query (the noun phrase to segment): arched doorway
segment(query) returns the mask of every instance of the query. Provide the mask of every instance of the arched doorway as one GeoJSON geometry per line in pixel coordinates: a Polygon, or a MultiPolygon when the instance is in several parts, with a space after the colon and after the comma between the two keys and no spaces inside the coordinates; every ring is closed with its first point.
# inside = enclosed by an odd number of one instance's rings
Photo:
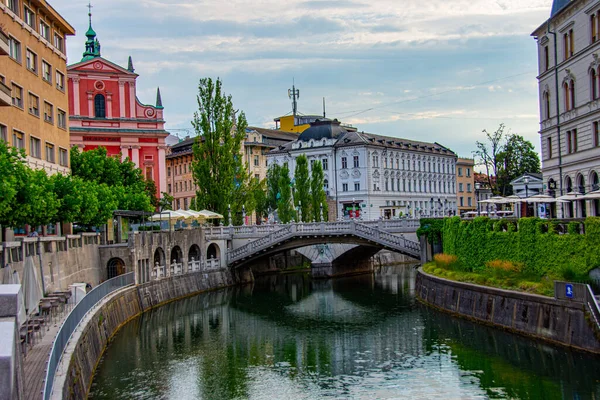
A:
{"type": "MultiPolygon", "coordinates": [[[[584,200],[577,200],[577,213],[576,217],[578,217],[585,218],[587,214],[586,205],[586,201],[584,200]]],[[[585,186],[585,180],[582,174],[579,174],[576,179],[576,186],[575,190],[579,193],[584,194],[586,193],[585,186]]]]}
{"type": "Polygon", "coordinates": [[[195,244],[193,244],[190,248],[188,252],[188,272],[199,270],[199,269],[201,254],[199,246],[195,244]]]}
{"type": "Polygon", "coordinates": [[[125,264],[123,260],[119,258],[113,258],[108,261],[107,266],[107,279],[110,279],[123,274],[126,272],[125,264]]]}
{"type": "Polygon", "coordinates": [[[211,243],[208,247],[207,252],[207,259],[221,258],[220,257],[220,250],[219,246],[215,243],[211,243]]]}
{"type": "Polygon", "coordinates": [[[171,265],[171,273],[176,273],[178,274],[183,272],[183,268],[182,264],[183,254],[181,249],[179,246],[175,246],[171,251],[169,262],[171,265]]]}

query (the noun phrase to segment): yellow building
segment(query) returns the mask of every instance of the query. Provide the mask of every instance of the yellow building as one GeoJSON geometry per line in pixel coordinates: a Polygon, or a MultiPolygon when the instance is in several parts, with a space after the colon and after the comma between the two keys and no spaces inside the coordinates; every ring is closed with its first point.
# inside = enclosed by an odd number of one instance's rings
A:
{"type": "Polygon", "coordinates": [[[473,167],[474,169],[474,160],[466,158],[458,158],[456,163],[457,207],[459,215],[469,211],[475,211],[477,207],[475,195],[474,174],[473,167]]]}
{"type": "MultiPolygon", "coordinates": [[[[327,118],[322,115],[307,115],[297,114],[296,116],[292,115],[288,115],[280,117],[274,119],[275,123],[276,130],[293,133],[297,133],[298,135],[311,126],[310,124],[318,120],[327,120],[327,118]]],[[[351,132],[355,132],[358,130],[356,128],[350,125],[346,124],[340,124],[347,131],[351,132]]]]}
{"type": "Polygon", "coordinates": [[[66,37],[75,34],[74,28],[55,10],[44,0],[1,0],[0,5],[0,83],[0,138],[15,147],[26,150],[28,164],[33,168],[44,168],[50,173],[69,173],[69,147],[68,113],[69,107],[66,80],[66,37]]]}
{"type": "Polygon", "coordinates": [[[266,154],[273,149],[281,145],[284,145],[297,139],[299,135],[295,133],[282,130],[275,130],[256,127],[248,127],[246,130],[246,137],[243,143],[242,150],[248,171],[251,177],[261,180],[266,179],[267,171],[267,161],[266,154]]]}

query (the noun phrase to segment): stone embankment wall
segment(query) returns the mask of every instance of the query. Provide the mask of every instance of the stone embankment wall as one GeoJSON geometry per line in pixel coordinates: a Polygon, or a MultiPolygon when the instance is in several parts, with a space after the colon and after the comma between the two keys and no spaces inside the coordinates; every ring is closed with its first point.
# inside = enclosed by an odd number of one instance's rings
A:
{"type": "Polygon", "coordinates": [[[160,305],[205,291],[226,287],[234,284],[233,277],[228,269],[209,272],[199,272],[174,276],[123,289],[109,297],[86,317],[79,328],[74,333],[63,357],[64,361],[59,367],[55,381],[52,399],[86,399],[95,369],[105,349],[113,335],[126,323],[142,313],[160,305]]]}
{"type": "Polygon", "coordinates": [[[438,309],[517,333],[595,353],[600,353],[600,341],[596,335],[587,315],[583,303],[556,299],[548,297],[517,292],[452,281],[432,276],[420,270],[416,282],[416,295],[423,302],[438,309]]]}

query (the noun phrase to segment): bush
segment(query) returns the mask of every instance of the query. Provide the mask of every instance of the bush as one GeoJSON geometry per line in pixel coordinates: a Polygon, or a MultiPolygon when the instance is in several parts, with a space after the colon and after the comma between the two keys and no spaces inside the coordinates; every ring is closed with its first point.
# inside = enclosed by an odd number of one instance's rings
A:
{"type": "Polygon", "coordinates": [[[504,260],[494,260],[486,263],[485,265],[490,269],[498,271],[519,273],[523,272],[524,268],[524,263],[515,262],[504,260]]]}
{"type": "Polygon", "coordinates": [[[458,257],[454,256],[455,255],[443,254],[438,254],[434,255],[434,262],[436,266],[436,267],[444,269],[454,269],[459,266],[458,265],[458,257]]]}

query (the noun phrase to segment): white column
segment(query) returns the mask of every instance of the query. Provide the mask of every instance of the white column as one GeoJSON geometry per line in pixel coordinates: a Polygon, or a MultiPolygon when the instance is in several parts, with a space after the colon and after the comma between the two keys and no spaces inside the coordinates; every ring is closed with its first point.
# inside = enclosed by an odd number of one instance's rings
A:
{"type": "Polygon", "coordinates": [[[130,110],[131,118],[135,118],[136,116],[135,103],[136,105],[136,95],[135,82],[131,82],[133,83],[130,83],[130,110]]]}
{"type": "Polygon", "coordinates": [[[166,155],[165,146],[158,146],[158,156],[159,176],[159,180],[158,185],[160,193],[166,192],[166,166],[165,168],[166,160],[166,155]]]}
{"type": "Polygon", "coordinates": [[[88,92],[87,94],[88,102],[88,116],[92,117],[96,116],[94,114],[93,93],[92,92],[88,92]]]}
{"type": "Polygon", "coordinates": [[[140,168],[139,157],[139,152],[140,146],[132,146],[132,161],[136,166],[136,167],[140,168]]]}
{"type": "Polygon", "coordinates": [[[125,161],[126,157],[128,157],[128,152],[129,146],[120,146],[122,155],[121,157],[121,161],[125,161]]]}
{"type": "Polygon", "coordinates": [[[111,93],[107,93],[106,96],[106,117],[108,118],[112,118],[112,95],[111,93]]]}
{"type": "Polygon", "coordinates": [[[72,79],[73,83],[73,92],[74,106],[73,115],[79,116],[80,114],[80,103],[79,82],[79,78],[77,77],[72,79]]]}
{"type": "Polygon", "coordinates": [[[125,90],[124,88],[125,82],[120,81],[118,82],[119,88],[119,98],[120,114],[120,118],[125,118],[126,116],[125,94],[125,90]]]}

